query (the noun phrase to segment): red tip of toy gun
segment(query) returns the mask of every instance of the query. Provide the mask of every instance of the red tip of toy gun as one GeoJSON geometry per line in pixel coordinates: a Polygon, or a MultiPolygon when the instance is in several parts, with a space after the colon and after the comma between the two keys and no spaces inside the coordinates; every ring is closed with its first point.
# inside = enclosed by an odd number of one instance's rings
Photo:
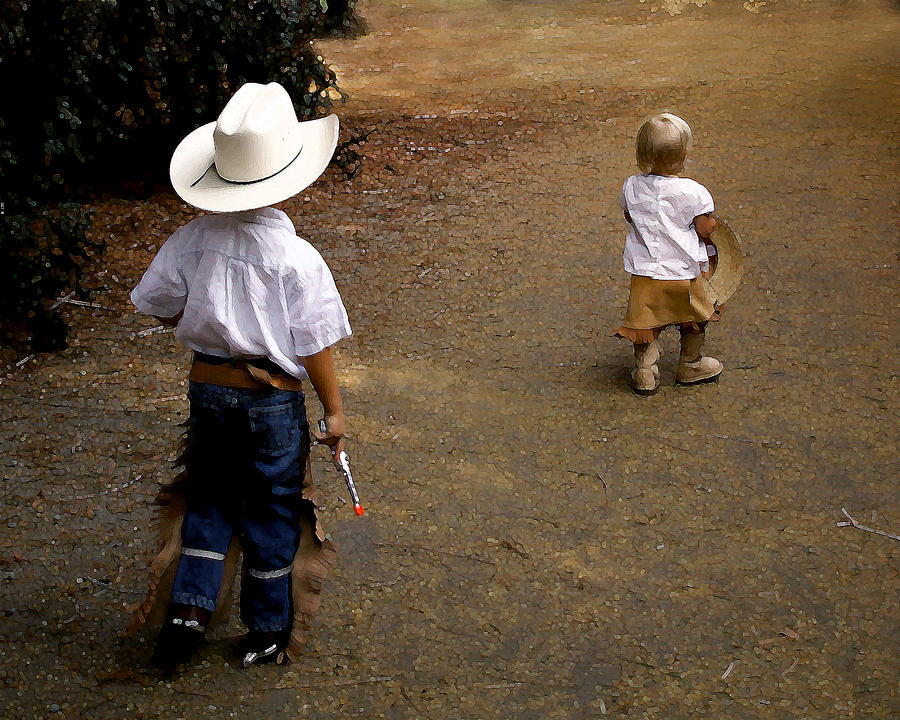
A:
{"type": "Polygon", "coordinates": [[[358,504],[354,506],[354,507],[356,515],[361,516],[365,513],[364,508],[360,505],[358,504]]]}

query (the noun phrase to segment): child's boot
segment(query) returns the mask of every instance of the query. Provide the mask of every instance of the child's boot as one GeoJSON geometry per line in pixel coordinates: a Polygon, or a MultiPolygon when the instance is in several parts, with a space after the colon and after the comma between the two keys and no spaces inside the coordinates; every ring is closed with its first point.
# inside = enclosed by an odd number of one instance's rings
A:
{"type": "Polygon", "coordinates": [[[704,333],[681,333],[681,349],[678,367],[676,373],[676,382],[680,384],[692,384],[712,381],[718,378],[724,368],[723,363],[713,357],[703,356],[701,350],[705,337],[704,333]]]}
{"type": "Polygon", "coordinates": [[[209,611],[192,606],[171,604],[169,616],[158,635],[152,661],[167,672],[173,672],[177,665],[188,662],[204,642],[206,630],[211,616],[209,611]]]}
{"type": "Polygon", "coordinates": [[[631,372],[632,384],[635,393],[641,395],[652,395],[659,389],[659,370],[657,365],[660,355],[658,342],[655,340],[645,344],[634,344],[635,369],[631,372]]]}
{"type": "Polygon", "coordinates": [[[289,629],[278,631],[251,631],[244,637],[239,645],[238,650],[243,665],[246,669],[252,665],[275,661],[280,653],[288,644],[290,637],[289,629]]]}

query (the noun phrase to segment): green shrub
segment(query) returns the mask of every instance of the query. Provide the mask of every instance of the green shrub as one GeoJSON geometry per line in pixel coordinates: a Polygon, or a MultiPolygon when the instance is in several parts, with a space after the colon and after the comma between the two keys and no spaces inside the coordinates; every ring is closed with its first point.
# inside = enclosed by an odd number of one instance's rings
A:
{"type": "Polygon", "coordinates": [[[278,81],[289,90],[301,118],[319,116],[331,106],[329,90],[335,89],[335,76],[310,44],[314,37],[338,31],[358,29],[353,0],[336,1],[330,8],[326,0],[33,0],[29,2],[0,0],[0,70],[5,80],[7,100],[0,109],[0,261],[4,283],[0,290],[0,342],[15,342],[12,330],[48,314],[45,300],[66,287],[77,288],[79,259],[85,257],[86,216],[76,208],[100,188],[115,188],[134,181],[165,181],[169,157],[177,142],[194,127],[214,119],[231,94],[245,81],[278,81]]]}

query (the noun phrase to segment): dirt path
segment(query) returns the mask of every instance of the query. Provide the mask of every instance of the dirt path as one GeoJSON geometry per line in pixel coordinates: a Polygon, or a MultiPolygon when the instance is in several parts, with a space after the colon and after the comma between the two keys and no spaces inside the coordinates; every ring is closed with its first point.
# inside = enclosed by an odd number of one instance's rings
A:
{"type": "Polygon", "coordinates": [[[343,550],[305,659],[293,668],[238,671],[227,653],[237,625],[223,629],[194,671],[167,683],[146,668],[150,644],[117,639],[151,553],[149,502],[187,411],[180,386],[187,357],[169,334],[134,335],[149,324],[128,311],[126,293],[183,211],[172,196],[100,207],[96,228],[117,238],[97,279],[99,308],[70,308],[77,325],[69,351],[30,363],[3,381],[4,514],[0,525],[1,713],[11,717],[269,717],[452,718],[885,718],[898,714],[900,542],[837,524],[845,507],[862,523],[899,534],[896,325],[888,311],[897,305],[900,13],[884,2],[773,2],[754,12],[714,4],[672,17],[635,2],[377,2],[362,4],[370,35],[320,45],[351,98],[340,112],[346,131],[375,130],[363,146],[363,169],[349,182],[334,170],[286,209],[334,270],[357,334],[339,348],[354,463],[368,514],[359,520],[337,501],[339,480],[324,468],[328,522],[343,550]],[[643,117],[665,107],[689,119],[698,142],[688,173],[710,187],[720,211],[742,233],[748,272],[723,321],[709,332],[709,350],[727,364],[719,384],[690,389],[672,386],[677,339],[663,336],[663,391],[647,400],[627,388],[629,347],[607,335],[624,312],[623,227],[614,201],[632,166],[632,136],[643,117]]]}

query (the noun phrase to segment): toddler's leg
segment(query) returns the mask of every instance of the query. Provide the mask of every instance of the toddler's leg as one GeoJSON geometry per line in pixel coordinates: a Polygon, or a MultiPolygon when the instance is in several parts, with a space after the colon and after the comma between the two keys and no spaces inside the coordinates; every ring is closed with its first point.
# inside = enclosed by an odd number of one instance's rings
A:
{"type": "Polygon", "coordinates": [[[659,343],[655,340],[649,343],[642,344],[634,343],[635,368],[631,374],[634,392],[640,395],[649,395],[655,393],[659,386],[659,371],[657,363],[660,356],[659,343]]]}
{"type": "Polygon", "coordinates": [[[723,364],[718,360],[712,357],[702,355],[701,349],[705,339],[705,323],[699,326],[699,331],[689,326],[681,326],[681,349],[678,367],[676,373],[676,382],[683,384],[690,384],[714,381],[723,372],[723,364]]]}

